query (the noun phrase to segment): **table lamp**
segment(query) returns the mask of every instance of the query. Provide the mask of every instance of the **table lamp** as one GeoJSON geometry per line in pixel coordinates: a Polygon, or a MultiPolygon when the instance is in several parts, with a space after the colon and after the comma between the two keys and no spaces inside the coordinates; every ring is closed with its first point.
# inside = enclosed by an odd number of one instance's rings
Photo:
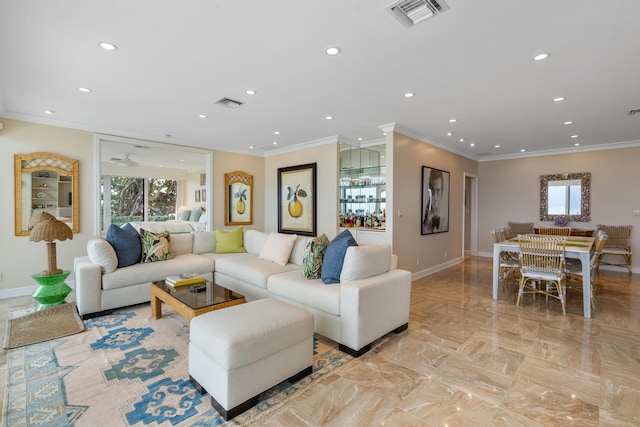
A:
{"type": "Polygon", "coordinates": [[[56,219],[51,215],[44,212],[33,216],[28,225],[35,224],[31,230],[29,236],[29,240],[34,242],[47,241],[47,251],[48,269],[31,276],[41,285],[31,296],[40,303],[36,310],[39,310],[57,305],[63,304],[71,289],[64,281],[70,272],[57,268],[56,249],[56,240],[62,241],[68,239],[73,239],[73,234],[70,228],[64,223],[56,219]]]}

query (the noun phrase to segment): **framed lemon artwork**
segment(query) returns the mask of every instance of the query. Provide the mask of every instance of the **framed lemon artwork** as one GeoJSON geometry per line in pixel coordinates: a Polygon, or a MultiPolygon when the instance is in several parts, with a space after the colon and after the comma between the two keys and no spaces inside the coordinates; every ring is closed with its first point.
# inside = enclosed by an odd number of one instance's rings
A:
{"type": "Polygon", "coordinates": [[[315,236],[317,223],[316,214],[316,162],[297,166],[278,168],[278,232],[311,236],[315,236]]]}
{"type": "Polygon", "coordinates": [[[225,225],[248,225],[253,224],[253,176],[241,171],[235,171],[233,172],[225,173],[225,225]]]}

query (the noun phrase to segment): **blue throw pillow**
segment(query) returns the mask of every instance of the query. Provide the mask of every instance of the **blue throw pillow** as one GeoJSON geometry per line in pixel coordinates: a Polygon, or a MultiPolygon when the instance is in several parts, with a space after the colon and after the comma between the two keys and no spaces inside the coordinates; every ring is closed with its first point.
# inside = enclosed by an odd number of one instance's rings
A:
{"type": "Polygon", "coordinates": [[[324,284],[340,283],[340,276],[346,251],[349,246],[357,246],[357,243],[349,231],[350,230],[344,230],[332,240],[326,248],[322,264],[321,279],[324,284]]]}
{"type": "Polygon", "coordinates": [[[141,241],[138,233],[134,227],[128,223],[121,228],[113,224],[111,224],[107,232],[107,240],[115,250],[118,260],[118,268],[129,266],[140,262],[142,251],[141,241]]]}

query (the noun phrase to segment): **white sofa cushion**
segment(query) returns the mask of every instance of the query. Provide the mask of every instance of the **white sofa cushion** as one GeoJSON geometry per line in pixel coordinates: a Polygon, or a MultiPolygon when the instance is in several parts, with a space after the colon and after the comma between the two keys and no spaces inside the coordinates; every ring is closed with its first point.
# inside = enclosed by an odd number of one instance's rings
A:
{"type": "Polygon", "coordinates": [[[104,290],[122,288],[133,285],[163,280],[168,276],[182,274],[186,272],[193,272],[203,274],[213,272],[215,264],[213,260],[196,254],[185,254],[174,257],[173,259],[149,263],[139,263],[123,268],[119,268],[111,273],[102,275],[102,287],[104,290]]]}
{"type": "Polygon", "coordinates": [[[173,255],[181,255],[183,254],[192,253],[193,247],[193,239],[194,241],[193,233],[181,233],[177,234],[171,234],[170,237],[171,251],[173,255]]]}
{"type": "Polygon", "coordinates": [[[340,282],[342,283],[374,276],[389,271],[391,263],[391,248],[389,244],[371,244],[373,245],[352,246],[347,248],[340,277],[340,282]]]}
{"type": "Polygon", "coordinates": [[[245,253],[247,254],[215,254],[215,271],[232,277],[242,282],[247,283],[262,289],[266,289],[267,283],[267,278],[272,275],[293,270],[300,270],[301,266],[292,264],[288,264],[283,266],[274,263],[259,259],[256,254],[245,253]]]}
{"type": "Polygon", "coordinates": [[[246,251],[249,253],[257,255],[259,254],[269,234],[256,230],[245,230],[243,238],[243,245],[246,251]]]}
{"type": "Polygon", "coordinates": [[[102,238],[93,238],[88,241],[87,246],[87,253],[91,261],[101,267],[103,273],[110,273],[116,270],[118,263],[118,259],[115,251],[109,242],[102,238]]]}
{"type": "Polygon", "coordinates": [[[286,234],[273,232],[268,235],[260,251],[258,258],[284,266],[288,263],[290,255],[297,237],[295,234],[286,234]]]}
{"type": "Polygon", "coordinates": [[[309,241],[313,239],[313,237],[303,236],[297,236],[289,260],[289,262],[294,264],[301,265],[303,264],[304,255],[306,247],[309,241]]]}
{"type": "Polygon", "coordinates": [[[215,251],[216,244],[215,235],[215,231],[205,231],[201,232],[197,232],[193,233],[193,253],[197,254],[210,253],[215,251]]]}
{"type": "Polygon", "coordinates": [[[301,270],[297,270],[270,276],[267,281],[268,292],[270,296],[277,298],[281,297],[287,300],[301,304],[335,316],[340,316],[340,295],[341,291],[340,286],[327,286],[319,279],[310,280],[304,277],[301,270]]]}

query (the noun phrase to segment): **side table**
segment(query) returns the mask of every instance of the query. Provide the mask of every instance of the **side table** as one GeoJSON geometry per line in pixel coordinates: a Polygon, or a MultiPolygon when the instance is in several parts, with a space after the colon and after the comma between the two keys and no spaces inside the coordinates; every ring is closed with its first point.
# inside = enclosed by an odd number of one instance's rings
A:
{"type": "Polygon", "coordinates": [[[39,273],[32,275],[33,278],[40,286],[33,292],[32,297],[39,302],[39,304],[36,311],[65,303],[66,296],[71,292],[71,288],[65,283],[65,279],[70,275],[71,271],[63,271],[61,274],[45,275],[39,273]]]}

